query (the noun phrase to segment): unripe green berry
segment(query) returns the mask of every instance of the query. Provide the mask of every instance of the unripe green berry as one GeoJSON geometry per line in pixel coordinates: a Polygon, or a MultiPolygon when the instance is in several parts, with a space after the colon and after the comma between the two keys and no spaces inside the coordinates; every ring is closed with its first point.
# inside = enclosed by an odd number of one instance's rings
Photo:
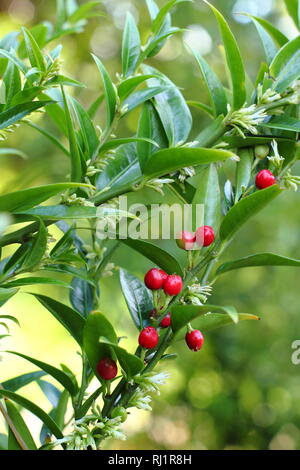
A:
{"type": "Polygon", "coordinates": [[[262,160],[262,159],[266,158],[269,154],[269,147],[266,145],[258,145],[256,146],[255,147],[255,157],[262,160]]]}
{"type": "Polygon", "coordinates": [[[122,423],[125,422],[128,416],[126,409],[123,407],[119,406],[119,407],[114,408],[111,414],[112,419],[113,418],[120,417],[122,423]]]}

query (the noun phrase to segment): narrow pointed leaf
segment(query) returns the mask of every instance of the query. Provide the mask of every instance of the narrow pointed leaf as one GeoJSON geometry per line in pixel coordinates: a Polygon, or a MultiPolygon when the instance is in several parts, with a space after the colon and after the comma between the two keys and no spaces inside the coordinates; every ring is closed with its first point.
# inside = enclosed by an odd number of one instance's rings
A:
{"type": "Polygon", "coordinates": [[[244,224],[253,216],[261,210],[282,192],[278,185],[274,185],[266,189],[258,191],[242,199],[233,207],[229,211],[223,220],[220,229],[220,236],[223,241],[231,239],[233,236],[239,229],[244,224]]]}
{"type": "Polygon", "coordinates": [[[183,167],[190,166],[194,166],[212,163],[218,161],[223,161],[233,156],[232,152],[221,150],[197,148],[189,148],[185,147],[183,148],[172,148],[158,151],[149,158],[144,169],[144,175],[150,179],[178,170],[183,167]]]}
{"type": "Polygon", "coordinates": [[[143,282],[130,273],[124,269],[120,269],[120,281],[122,290],[127,306],[133,321],[140,331],[145,325],[149,324],[149,315],[153,308],[153,298],[151,293],[145,286],[143,282]]]}
{"type": "Polygon", "coordinates": [[[75,391],[74,385],[72,381],[67,374],[66,374],[61,370],[55,367],[44,362],[20,353],[12,351],[7,351],[8,353],[13,354],[22,358],[30,362],[35,365],[54,378],[65,388],[69,391],[71,395],[74,395],[75,391]]]}
{"type": "Polygon", "coordinates": [[[35,372],[34,372],[23,374],[14,378],[6,380],[7,381],[2,382],[2,387],[7,390],[14,392],[15,392],[21,388],[33,382],[37,381],[42,377],[48,374],[45,373],[47,372],[41,371],[37,371],[35,372]]]}
{"type": "Polygon", "coordinates": [[[107,110],[107,122],[106,124],[108,128],[111,125],[116,113],[117,99],[116,90],[107,71],[102,63],[99,58],[92,54],[93,57],[100,72],[103,81],[105,98],[106,102],[107,110]]]}
{"type": "Polygon", "coordinates": [[[246,99],[246,90],[245,83],[246,79],[243,61],[241,55],[239,48],[230,27],[229,26],[221,13],[216,8],[206,1],[205,1],[211,8],[218,22],[224,44],[227,63],[231,76],[233,97],[233,108],[238,109],[244,106],[246,99]]]}
{"type": "Polygon", "coordinates": [[[51,417],[39,407],[35,404],[29,400],[15,393],[5,390],[0,389],[0,396],[10,399],[29,411],[39,418],[45,425],[50,429],[57,439],[63,438],[63,435],[58,427],[51,417]]]}
{"type": "Polygon", "coordinates": [[[216,117],[221,114],[227,115],[227,100],[225,92],[223,86],[221,82],[218,78],[215,73],[208,64],[202,57],[199,53],[192,49],[194,55],[200,68],[201,73],[209,95],[210,99],[214,112],[214,116],[216,117]]]}
{"type": "Polygon", "coordinates": [[[57,184],[46,185],[27,189],[16,192],[11,193],[0,196],[0,211],[5,212],[24,211],[31,208],[36,205],[41,203],[54,196],[69,189],[80,187],[89,187],[91,186],[79,183],[55,183],[57,184]]]}
{"type": "Polygon", "coordinates": [[[257,253],[259,254],[252,255],[242,258],[224,263],[217,269],[217,274],[221,274],[233,270],[247,267],[268,266],[291,266],[300,267],[300,260],[295,259],[291,258],[285,257],[271,253],[257,253]]]}
{"type": "Polygon", "coordinates": [[[33,294],[46,309],[64,326],[78,343],[81,347],[83,338],[83,331],[85,323],[85,319],[76,311],[69,307],[53,299],[43,295],[37,294],[33,294]]]}
{"type": "Polygon", "coordinates": [[[158,266],[169,274],[175,274],[183,275],[182,269],[178,261],[169,253],[158,246],[150,242],[142,240],[128,238],[120,241],[135,250],[150,260],[158,266]]]}
{"type": "Polygon", "coordinates": [[[127,14],[126,22],[123,35],[122,54],[122,73],[125,78],[133,73],[134,73],[137,63],[139,59],[141,48],[141,42],[139,32],[132,14],[129,11],[127,14]]]}

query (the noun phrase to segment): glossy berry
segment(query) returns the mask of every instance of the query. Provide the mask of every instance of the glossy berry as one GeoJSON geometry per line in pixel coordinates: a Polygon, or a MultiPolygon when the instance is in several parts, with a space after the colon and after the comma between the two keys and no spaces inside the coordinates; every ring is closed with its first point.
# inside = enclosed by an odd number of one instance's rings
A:
{"type": "Polygon", "coordinates": [[[167,274],[163,271],[156,268],[151,268],[146,274],[144,280],[146,287],[152,290],[158,290],[162,288],[166,278],[167,274]]]}
{"type": "Polygon", "coordinates": [[[202,347],[204,342],[204,338],[202,334],[199,330],[193,330],[189,332],[188,331],[185,338],[187,346],[188,346],[190,350],[196,351],[200,350],[202,347]]]}
{"type": "Polygon", "coordinates": [[[264,189],[273,185],[276,183],[276,179],[272,172],[268,170],[264,169],[265,170],[261,170],[256,176],[256,187],[259,189],[264,189]]]}
{"type": "Polygon", "coordinates": [[[160,269],[159,270],[159,271],[162,277],[163,281],[163,283],[164,283],[168,276],[168,275],[164,270],[160,269]]]}
{"type": "Polygon", "coordinates": [[[116,377],[118,371],[116,362],[110,358],[106,357],[105,357],[98,362],[97,367],[97,371],[100,377],[105,380],[110,380],[116,377]]]}
{"type": "Polygon", "coordinates": [[[160,327],[164,328],[168,328],[171,324],[171,314],[169,313],[161,320],[160,325],[160,327]]]}
{"type": "Polygon", "coordinates": [[[181,232],[180,232],[179,236],[176,240],[176,243],[178,247],[184,250],[188,251],[193,249],[196,238],[195,234],[192,233],[187,231],[183,231],[181,232]]]}
{"type": "Polygon", "coordinates": [[[255,157],[262,160],[262,159],[266,158],[269,154],[269,147],[266,145],[257,145],[254,150],[255,152],[255,157]]]}
{"type": "Polygon", "coordinates": [[[207,247],[211,245],[214,242],[215,238],[214,229],[209,226],[205,225],[203,226],[198,228],[196,232],[196,240],[198,245],[200,246],[207,247]]]}
{"type": "Polygon", "coordinates": [[[156,347],[158,343],[159,339],[159,336],[156,329],[154,327],[148,326],[150,327],[145,327],[140,333],[138,341],[140,346],[147,349],[152,349],[156,347]]]}
{"type": "Polygon", "coordinates": [[[181,276],[175,274],[173,275],[169,275],[166,280],[163,287],[166,295],[173,296],[177,295],[181,292],[183,285],[181,276]]]}

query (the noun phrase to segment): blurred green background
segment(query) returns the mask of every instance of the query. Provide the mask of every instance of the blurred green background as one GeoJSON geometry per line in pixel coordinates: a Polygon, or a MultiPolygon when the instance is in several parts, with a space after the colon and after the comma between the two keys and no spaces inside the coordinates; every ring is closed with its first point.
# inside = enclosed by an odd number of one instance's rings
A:
{"type": "MultiPolygon", "coordinates": [[[[251,312],[261,316],[261,322],[249,322],[207,334],[204,350],[197,354],[188,351],[184,344],[175,345],[180,358],[164,365],[172,376],[162,390],[162,394],[153,400],[153,413],[138,411],[132,413],[125,426],[128,437],[127,441],[108,441],[104,447],[111,449],[300,449],[300,367],[291,363],[292,341],[300,339],[299,276],[296,268],[250,268],[226,274],[219,279],[213,301],[226,305],[234,305],[242,312],[251,312]]],[[[84,82],[88,89],[74,91],[86,107],[97,97],[101,89],[100,79],[90,55],[91,50],[102,58],[113,76],[120,71],[120,46],[125,13],[129,10],[135,15],[144,38],[149,30],[149,20],[143,0],[103,0],[102,5],[107,17],[91,20],[84,33],[63,39],[64,72],[84,82]]],[[[195,62],[184,47],[183,40],[199,50],[219,73],[222,78],[225,74],[219,49],[219,35],[214,17],[202,1],[195,0],[194,5],[180,6],[174,15],[174,24],[188,29],[181,37],[172,38],[152,64],[168,75],[182,89],[186,98],[208,102],[195,62]]],[[[16,350],[57,365],[62,361],[78,373],[80,364],[75,345],[62,328],[40,304],[25,292],[15,297],[2,308],[2,313],[15,314],[23,328],[11,327],[12,337],[1,341],[1,349],[16,350]]],[[[242,256],[261,251],[269,251],[296,258],[300,257],[299,234],[299,194],[286,192],[239,233],[225,259],[242,256]]],[[[67,158],[32,129],[23,126],[1,146],[11,146],[23,150],[29,157],[26,161],[13,157],[1,157],[1,192],[12,191],[18,188],[64,180],[69,170],[67,158]]],[[[282,0],[215,0],[211,2],[226,15],[239,42],[250,77],[255,76],[263,56],[262,48],[253,25],[233,12],[246,11],[265,17],[292,38],[296,33],[293,23],[287,15],[282,0]]],[[[38,22],[53,18],[55,13],[55,0],[0,0],[0,26],[1,36],[24,25],[28,27],[38,22]]],[[[105,279],[101,286],[101,310],[105,312],[121,334],[129,335],[128,344],[133,350],[137,335],[132,326],[115,274],[112,278],[105,279]]],[[[128,249],[119,249],[113,260],[140,277],[150,264],[128,249]]],[[[33,370],[29,363],[2,353],[0,368],[1,381],[21,373],[33,370]]],[[[22,390],[23,395],[35,400],[48,411],[51,407],[35,384],[22,390]]],[[[120,130],[120,135],[131,135],[135,132],[138,116],[137,111],[126,120],[120,130]]],[[[39,291],[67,303],[67,292],[50,287],[42,287],[39,291]]],[[[23,415],[37,436],[40,426],[40,422],[26,411],[23,415]]],[[[204,115],[196,110],[194,136],[207,122],[204,115]]],[[[57,133],[51,122],[39,115],[39,122],[57,133]]],[[[98,118],[101,126],[103,116],[100,112],[98,118]]]]}

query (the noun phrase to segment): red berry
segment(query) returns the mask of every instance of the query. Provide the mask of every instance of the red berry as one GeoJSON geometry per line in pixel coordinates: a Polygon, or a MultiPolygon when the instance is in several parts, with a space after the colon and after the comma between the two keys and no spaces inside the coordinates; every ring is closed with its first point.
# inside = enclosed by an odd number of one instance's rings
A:
{"type": "Polygon", "coordinates": [[[163,283],[164,283],[168,276],[168,275],[164,270],[160,269],[159,270],[159,271],[163,279],[163,283]]]}
{"type": "Polygon", "coordinates": [[[202,347],[204,342],[204,338],[202,334],[199,330],[193,330],[189,332],[188,331],[185,338],[187,346],[188,346],[190,350],[196,351],[200,350],[202,347]]]}
{"type": "Polygon", "coordinates": [[[171,324],[171,315],[169,312],[162,320],[160,323],[160,326],[163,328],[168,328],[171,324]]]}
{"type": "Polygon", "coordinates": [[[276,184],[276,179],[272,172],[266,169],[262,170],[256,175],[256,187],[259,189],[264,189],[273,185],[276,184]]]}
{"type": "Polygon", "coordinates": [[[172,296],[178,295],[181,291],[183,286],[183,284],[181,276],[174,274],[173,275],[169,275],[166,280],[163,287],[164,291],[167,295],[172,296]]]}
{"type": "Polygon", "coordinates": [[[214,241],[215,237],[214,230],[212,227],[208,226],[204,225],[206,226],[199,227],[196,232],[196,240],[198,245],[202,247],[207,247],[211,245],[214,241]]]}
{"type": "Polygon", "coordinates": [[[182,231],[176,240],[177,246],[182,249],[187,251],[193,249],[196,238],[195,234],[192,233],[187,231],[182,231]]]}
{"type": "Polygon", "coordinates": [[[148,326],[150,327],[145,327],[140,333],[138,341],[139,341],[139,345],[147,349],[152,349],[156,347],[158,343],[159,340],[159,336],[156,329],[154,327],[148,326]]]}
{"type": "Polygon", "coordinates": [[[165,280],[165,275],[167,274],[163,271],[156,268],[151,268],[146,274],[144,280],[145,284],[149,289],[154,290],[158,290],[162,288],[165,280]]]}
{"type": "Polygon", "coordinates": [[[105,357],[98,362],[97,367],[97,371],[100,377],[105,380],[110,380],[116,377],[118,371],[116,362],[110,358],[106,357],[105,357]]]}

